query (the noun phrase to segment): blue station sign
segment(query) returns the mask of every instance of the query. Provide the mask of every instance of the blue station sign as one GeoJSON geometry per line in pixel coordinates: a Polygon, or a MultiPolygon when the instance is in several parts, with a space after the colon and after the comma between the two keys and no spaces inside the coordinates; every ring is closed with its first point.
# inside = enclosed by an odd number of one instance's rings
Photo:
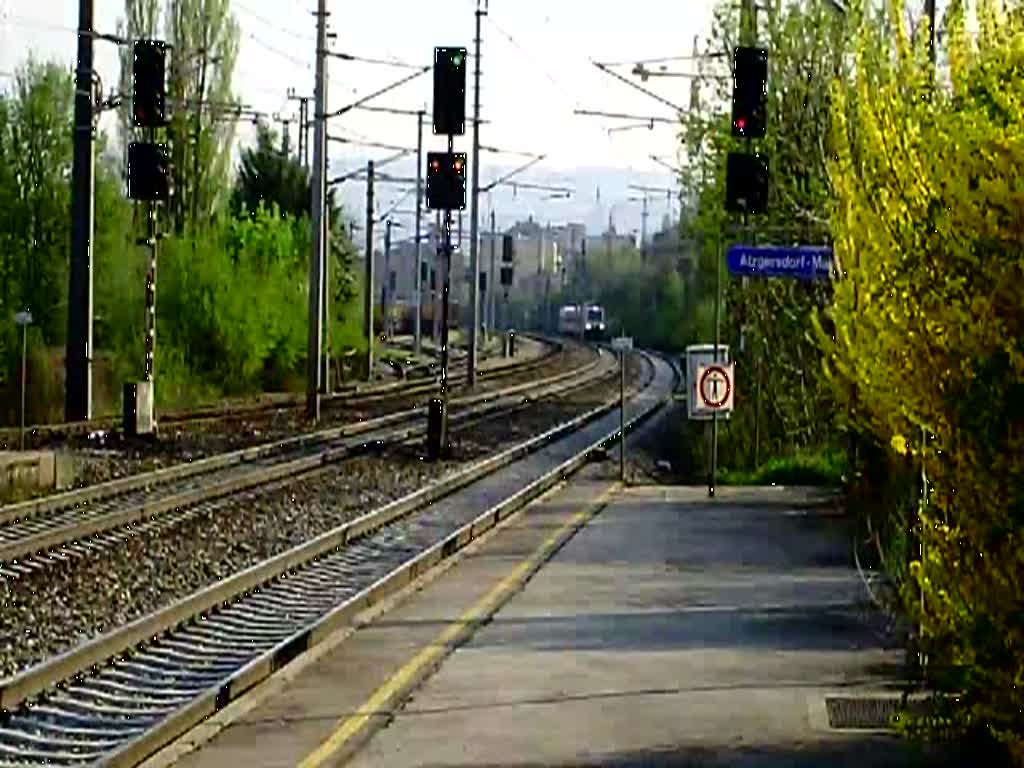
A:
{"type": "Polygon", "coordinates": [[[727,250],[727,264],[731,273],[739,276],[762,277],[788,277],[800,279],[828,279],[832,271],[833,262],[832,249],[826,246],[760,246],[734,245],[727,250]]]}

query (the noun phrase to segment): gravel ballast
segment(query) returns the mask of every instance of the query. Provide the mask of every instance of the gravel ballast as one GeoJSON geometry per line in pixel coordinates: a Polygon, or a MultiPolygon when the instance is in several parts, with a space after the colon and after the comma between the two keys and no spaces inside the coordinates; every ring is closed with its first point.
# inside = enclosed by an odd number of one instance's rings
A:
{"type": "Polygon", "coordinates": [[[611,386],[607,381],[560,399],[540,402],[518,412],[491,417],[453,430],[453,460],[434,464],[422,460],[420,444],[392,447],[380,455],[349,459],[308,476],[259,488],[230,498],[201,505],[173,525],[137,531],[126,528],[122,544],[61,562],[21,577],[0,580],[0,598],[4,631],[0,641],[0,674],[9,675],[82,642],[149,613],[435,481],[467,463],[489,456],[568,420],[608,398],[611,386]]]}
{"type": "MultiPolygon", "coordinates": [[[[282,440],[309,432],[313,428],[298,409],[269,411],[260,416],[228,417],[190,422],[177,422],[163,425],[160,440],[124,439],[117,431],[100,431],[90,434],[54,438],[40,447],[63,451],[76,467],[74,487],[85,487],[222,453],[282,440]]],[[[429,396],[424,394],[410,396],[398,393],[372,402],[324,403],[322,420],[317,429],[353,423],[402,410],[425,406],[429,396]]],[[[501,373],[501,365],[488,372],[497,378],[481,378],[475,391],[484,392],[551,375],[586,363],[594,354],[588,349],[574,347],[554,356],[537,370],[501,373]]],[[[449,395],[457,398],[465,392],[456,386],[449,395]]],[[[42,490],[31,493],[31,497],[45,496],[51,491],[42,490]]]]}

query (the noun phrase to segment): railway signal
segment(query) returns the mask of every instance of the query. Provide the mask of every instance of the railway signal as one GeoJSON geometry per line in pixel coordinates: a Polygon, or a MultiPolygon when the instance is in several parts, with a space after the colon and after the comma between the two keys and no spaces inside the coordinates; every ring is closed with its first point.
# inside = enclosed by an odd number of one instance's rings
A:
{"type": "Polygon", "coordinates": [[[734,52],[734,81],[732,103],[732,136],[738,138],[749,138],[754,139],[765,138],[766,128],[767,50],[763,48],[747,47],[737,47],[734,52]]]}
{"type": "Polygon", "coordinates": [[[429,152],[427,158],[427,175],[426,196],[428,208],[432,210],[463,210],[466,205],[466,153],[429,152]]]}
{"type": "Polygon", "coordinates": [[[767,209],[769,176],[768,157],[759,154],[729,153],[727,160],[726,187],[726,210],[731,213],[756,214],[765,213],[767,209]]]}
{"type": "MultiPolygon", "coordinates": [[[[766,134],[766,99],[768,54],[766,49],[752,46],[741,46],[734,49],[734,76],[731,133],[733,137],[750,140],[763,138],[766,134]]],[[[726,210],[731,213],[760,214],[767,212],[769,173],[768,157],[757,153],[729,152],[727,159],[726,186],[726,210]]]]}
{"type": "Polygon", "coordinates": [[[155,203],[168,200],[173,193],[170,179],[171,167],[167,144],[155,141],[155,132],[168,124],[166,92],[166,43],[159,40],[138,40],[133,47],[132,123],[145,132],[145,141],[131,142],[128,147],[127,190],[129,199],[146,203],[147,234],[137,242],[149,248],[150,257],[145,286],[144,375],[140,382],[125,382],[123,428],[126,437],[152,433],[156,428],[154,409],[156,290],[157,251],[159,238],[155,203]]]}
{"type": "Polygon", "coordinates": [[[462,136],[465,132],[465,99],[467,50],[462,47],[436,47],[435,52],[433,92],[433,131],[435,135],[462,136]]]}
{"type": "Polygon", "coordinates": [[[454,151],[454,137],[465,133],[465,89],[467,50],[463,47],[435,47],[433,79],[433,133],[447,136],[447,152],[430,152],[427,157],[426,201],[429,209],[443,211],[443,242],[440,249],[445,265],[441,312],[441,370],[440,397],[431,400],[428,407],[427,450],[429,458],[436,460],[450,455],[451,446],[448,437],[448,324],[452,243],[451,232],[451,210],[464,210],[466,201],[466,154],[454,151]]]}
{"type": "Polygon", "coordinates": [[[514,270],[514,241],[512,235],[504,234],[502,241],[502,262],[500,283],[506,288],[513,286],[514,270]]]}
{"type": "Polygon", "coordinates": [[[155,128],[167,125],[165,63],[166,43],[158,40],[139,40],[133,46],[133,84],[132,119],[135,126],[145,128],[155,128]]]}
{"type": "Polygon", "coordinates": [[[171,190],[170,181],[170,163],[168,149],[165,144],[157,143],[131,142],[128,148],[128,198],[137,201],[160,201],[168,199],[171,190]]]}

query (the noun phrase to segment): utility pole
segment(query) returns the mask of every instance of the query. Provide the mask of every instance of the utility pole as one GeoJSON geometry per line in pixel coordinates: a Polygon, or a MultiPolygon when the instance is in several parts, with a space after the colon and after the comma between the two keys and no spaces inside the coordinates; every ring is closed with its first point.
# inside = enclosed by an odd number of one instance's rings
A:
{"type": "Polygon", "coordinates": [[[467,369],[467,383],[470,388],[476,387],[480,302],[479,292],[480,268],[478,235],[480,144],[479,136],[480,116],[480,99],[481,19],[488,12],[481,8],[480,0],[477,0],[475,13],[476,25],[475,51],[474,95],[472,180],[470,226],[471,293],[472,317],[469,340],[469,353],[467,369]]]}
{"type": "Polygon", "coordinates": [[[648,198],[645,192],[642,201],[642,211],[641,248],[641,255],[642,261],[646,261],[647,226],[648,216],[648,198]]]}
{"type": "Polygon", "coordinates": [[[302,145],[302,165],[308,168],[309,164],[309,98],[307,95],[302,101],[302,108],[306,117],[302,124],[302,132],[304,141],[302,145]]]}
{"type": "MultiPolygon", "coordinates": [[[[320,175],[322,192],[321,223],[321,249],[322,256],[320,276],[320,293],[322,339],[321,346],[321,368],[320,381],[321,393],[326,394],[330,392],[330,349],[331,325],[329,321],[329,292],[328,288],[330,279],[329,212],[326,176],[328,167],[327,152],[327,129],[325,113],[327,109],[329,86],[329,71],[325,60],[322,79],[322,102],[324,108],[317,122],[318,131],[314,136],[321,159],[317,163],[317,171],[320,175]]],[[[326,32],[325,22],[325,57],[327,39],[337,37],[334,33],[326,32]]]]}
{"type": "Polygon", "coordinates": [[[928,19],[929,27],[928,33],[929,37],[928,41],[929,57],[930,62],[934,66],[936,60],[935,43],[936,36],[935,32],[936,16],[936,0],[925,0],[925,8],[928,19]]]}
{"type": "Polygon", "coordinates": [[[201,122],[202,108],[205,95],[208,54],[205,38],[205,26],[204,28],[204,40],[200,53],[201,57],[200,68],[199,90],[195,105],[194,142],[193,154],[192,199],[192,225],[195,229],[198,224],[199,196],[200,196],[199,181],[201,122]]]}
{"type": "Polygon", "coordinates": [[[66,348],[66,363],[65,419],[69,422],[84,421],[92,418],[91,386],[93,298],[92,255],[94,220],[94,166],[93,65],[93,30],[94,0],[80,0],[75,91],[72,184],[72,230],[69,279],[68,328],[66,348]]]}
{"type": "Polygon", "coordinates": [[[382,332],[390,337],[389,309],[390,273],[391,237],[392,225],[392,221],[389,216],[385,223],[384,254],[384,273],[382,283],[381,305],[382,309],[383,323],[382,332]]]}
{"type": "Polygon", "coordinates": [[[418,132],[417,137],[417,164],[415,230],[416,267],[415,286],[414,353],[418,356],[421,352],[422,336],[422,264],[421,231],[423,192],[422,183],[422,174],[423,160],[422,156],[423,136],[423,122],[426,110],[418,110],[417,115],[418,132]]]}
{"type": "Polygon", "coordinates": [[[373,381],[374,353],[374,320],[373,316],[374,274],[373,249],[374,206],[374,163],[371,159],[367,166],[366,226],[365,230],[366,240],[364,308],[364,321],[367,344],[367,381],[373,381]]]}
{"type": "Polygon", "coordinates": [[[296,96],[293,88],[288,91],[288,99],[300,102],[299,103],[298,134],[298,158],[304,168],[309,168],[308,157],[308,148],[309,144],[308,133],[309,122],[308,119],[308,106],[309,98],[296,96]]]}
{"type": "Polygon", "coordinates": [[[488,314],[487,327],[493,332],[496,328],[495,319],[495,295],[497,290],[498,282],[496,270],[496,232],[495,213],[492,207],[490,214],[491,245],[490,250],[490,267],[489,271],[487,300],[488,306],[488,314]]]}
{"type": "Polygon", "coordinates": [[[307,416],[316,423],[320,418],[320,387],[323,307],[322,298],[324,247],[323,211],[326,186],[324,163],[326,108],[324,81],[326,50],[326,0],[318,0],[315,99],[314,117],[315,123],[315,139],[311,210],[312,214],[313,239],[309,278],[309,323],[307,353],[307,416]]]}
{"type": "Polygon", "coordinates": [[[282,123],[282,155],[287,158],[290,151],[290,124],[291,120],[288,118],[282,118],[278,121],[282,123]]]}

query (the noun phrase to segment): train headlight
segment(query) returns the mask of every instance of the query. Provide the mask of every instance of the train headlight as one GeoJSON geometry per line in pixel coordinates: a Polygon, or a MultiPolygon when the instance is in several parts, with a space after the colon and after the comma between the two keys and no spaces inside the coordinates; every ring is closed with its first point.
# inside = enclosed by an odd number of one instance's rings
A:
{"type": "Polygon", "coordinates": [[[593,325],[589,322],[585,324],[585,329],[587,330],[591,330],[593,327],[593,325]]]}

